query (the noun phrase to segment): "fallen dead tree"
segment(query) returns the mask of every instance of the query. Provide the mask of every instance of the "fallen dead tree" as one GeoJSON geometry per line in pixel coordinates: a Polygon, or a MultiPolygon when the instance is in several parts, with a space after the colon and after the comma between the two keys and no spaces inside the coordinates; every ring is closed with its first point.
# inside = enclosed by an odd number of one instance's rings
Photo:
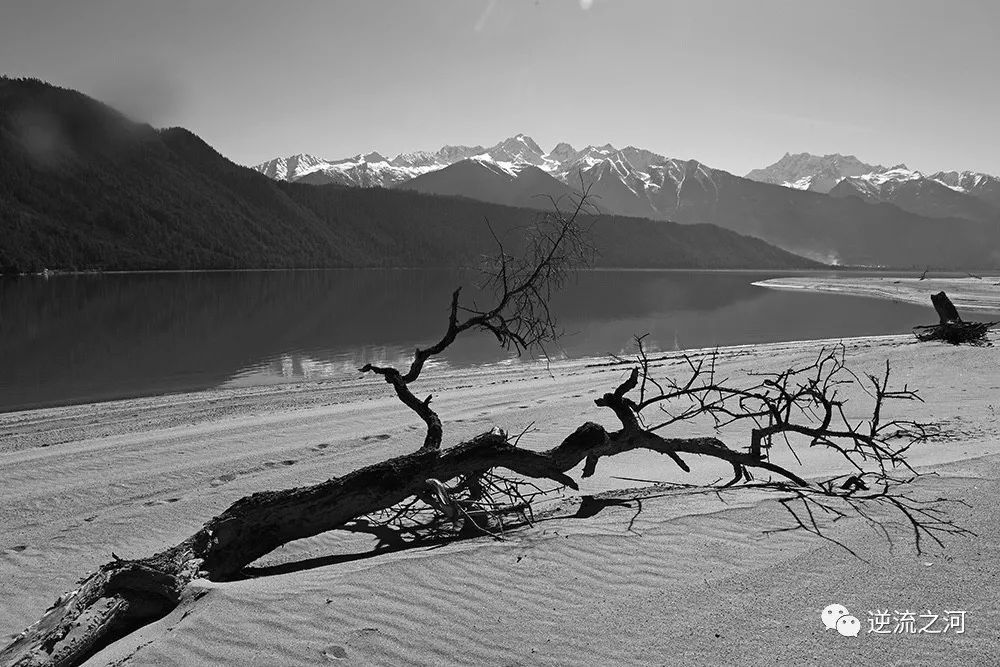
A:
{"type": "Polygon", "coordinates": [[[931,295],[931,299],[940,320],[938,324],[932,325],[920,325],[912,328],[915,335],[920,341],[928,341],[939,340],[954,344],[988,345],[987,335],[990,328],[1000,323],[996,322],[966,322],[962,320],[956,308],[944,291],[931,295]]]}
{"type": "Polygon", "coordinates": [[[721,486],[744,485],[778,490],[802,528],[821,534],[812,512],[852,511],[867,518],[863,507],[887,504],[909,519],[919,547],[921,537],[961,532],[942,513],[940,502],[924,504],[902,494],[907,449],[930,434],[920,423],[884,419],[888,401],[918,399],[913,390],[889,388],[889,366],[881,376],[858,377],[845,365],[843,348],[825,351],[805,366],[735,382],[716,376],[714,358],[688,361],[684,379],[657,378],[657,362],[648,357],[639,338],[638,355],[623,381],[594,402],[615,414],[622,428],[611,431],[593,422],[584,423],[555,446],[542,452],[528,449],[498,429],[442,450],[443,426],[430,397],[420,398],[412,391],[428,359],[445,351],[463,332],[488,330],[504,348],[520,351],[543,346],[560,335],[548,306],[551,295],[592,252],[580,222],[587,203],[584,197],[570,211],[547,214],[530,231],[526,248],[517,258],[508,254],[499,239],[497,254],[486,264],[484,289],[493,296],[488,305],[463,304],[458,289],[452,294],[444,336],[432,346],[416,350],[408,369],[367,365],[360,371],[381,377],[426,426],[425,438],[417,450],[308,487],[255,493],[239,500],[184,541],[147,558],[124,560],[117,557],[84,578],[0,653],[0,665],[77,665],[112,641],[171,612],[185,597],[188,585],[197,578],[224,580],[238,577],[247,566],[282,545],[332,530],[390,531],[419,501],[448,523],[469,525],[486,532],[489,514],[530,511],[531,498],[498,482],[497,469],[511,471],[522,480],[544,480],[575,489],[578,483],[568,473],[582,462],[581,477],[593,476],[600,459],[640,448],[662,453],[687,472],[691,456],[727,462],[733,476],[721,486]],[[771,449],[780,443],[792,449],[833,448],[855,469],[851,476],[811,482],[771,458],[771,449]],[[697,418],[710,418],[719,427],[747,423],[746,445],[733,447],[716,437],[667,437],[664,431],[697,418]],[[849,419],[841,392],[849,386],[862,389],[870,400],[866,419],[849,419]]]}

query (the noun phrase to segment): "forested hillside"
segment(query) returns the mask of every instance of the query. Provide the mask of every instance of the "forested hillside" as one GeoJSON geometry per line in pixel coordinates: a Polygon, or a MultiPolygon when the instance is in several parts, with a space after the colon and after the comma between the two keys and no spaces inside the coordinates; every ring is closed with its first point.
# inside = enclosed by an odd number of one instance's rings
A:
{"type": "MultiPolygon", "coordinates": [[[[79,93],[32,80],[0,79],[0,272],[35,272],[44,268],[70,270],[209,269],[470,265],[493,247],[485,219],[514,245],[520,228],[538,212],[462,199],[379,189],[361,189],[276,182],[252,170],[230,162],[189,131],[178,128],[159,130],[132,122],[110,108],[79,93]]],[[[599,265],[630,267],[771,268],[812,266],[810,262],[754,239],[708,225],[686,225],[625,218],[599,217],[593,226],[599,265]]]]}

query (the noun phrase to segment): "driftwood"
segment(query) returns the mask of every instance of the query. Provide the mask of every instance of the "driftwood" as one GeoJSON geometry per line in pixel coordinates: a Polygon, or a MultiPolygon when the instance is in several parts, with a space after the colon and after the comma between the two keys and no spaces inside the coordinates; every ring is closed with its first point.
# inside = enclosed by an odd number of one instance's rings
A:
{"type": "MultiPolygon", "coordinates": [[[[527,478],[548,480],[577,490],[577,481],[567,473],[583,461],[582,478],[594,475],[599,459],[642,448],[667,455],[684,471],[691,470],[684,457],[695,455],[728,462],[735,476],[723,486],[752,482],[756,470],[767,478],[757,486],[792,493],[783,503],[796,500],[829,513],[828,500],[846,499],[852,507],[867,501],[890,501],[912,521],[919,545],[920,534],[961,531],[899,495],[889,492],[896,481],[888,472],[897,466],[906,467],[905,453],[909,445],[927,436],[918,424],[880,419],[886,400],[916,398],[912,391],[888,389],[888,366],[884,378],[872,378],[873,418],[855,423],[847,422],[835,390],[851,376],[842,362],[842,349],[823,352],[813,365],[764,376],[747,388],[735,389],[715,377],[714,366],[690,360],[691,377],[684,382],[658,381],[649,373],[651,361],[644,355],[623,383],[594,402],[615,412],[623,427],[612,432],[593,422],[584,423],[551,450],[528,451],[497,429],[442,451],[436,432],[440,421],[427,400],[418,402],[430,438],[414,452],[371,465],[314,486],[256,493],[240,500],[181,543],[146,559],[115,559],[83,579],[77,589],[65,595],[0,654],[0,665],[77,665],[109,642],[167,614],[181,602],[187,586],[197,578],[224,580],[238,577],[245,566],[286,543],[336,529],[349,529],[352,521],[394,506],[410,497],[431,495],[430,504],[441,507],[452,503],[440,480],[473,479],[500,467],[527,478]],[[858,474],[812,483],[769,459],[774,438],[807,437],[806,446],[833,447],[858,466],[858,474]],[[656,431],[698,415],[710,415],[726,422],[748,419],[755,423],[748,447],[735,450],[716,437],[666,438],[656,431]],[[645,423],[645,414],[672,415],[660,424],[645,423]],[[682,407],[675,414],[662,411],[666,401],[680,401],[682,407]],[[870,486],[883,487],[866,496],[854,495],[870,486]],[[909,435],[898,444],[892,444],[902,433],[909,435]]],[[[817,526],[792,511],[801,528],[820,534],[817,526]]]]}
{"type": "Polygon", "coordinates": [[[579,486],[568,473],[583,461],[582,478],[593,475],[600,459],[641,448],[665,454],[682,470],[691,471],[685,457],[698,456],[728,462],[734,477],[721,486],[754,485],[782,492],[781,501],[791,511],[799,527],[821,535],[815,513],[833,516],[848,510],[871,521],[863,508],[869,503],[888,504],[909,519],[919,547],[921,536],[963,532],[942,516],[937,502],[919,504],[896,491],[905,481],[894,474],[895,469],[910,470],[905,458],[908,447],[929,437],[922,424],[884,419],[888,400],[920,400],[910,389],[890,390],[888,364],[883,376],[858,377],[844,365],[843,349],[823,351],[812,364],[752,378],[742,386],[716,376],[714,358],[708,363],[687,358],[689,377],[681,381],[654,377],[655,365],[637,338],[639,352],[625,381],[594,402],[612,411],[622,426],[615,431],[587,421],[549,450],[533,452],[497,429],[442,450],[443,423],[431,405],[431,396],[420,399],[411,390],[429,358],[442,352],[463,332],[473,329],[489,331],[507,349],[538,348],[559,335],[548,306],[550,294],[591,252],[577,219],[585,208],[584,196],[566,216],[557,207],[534,226],[520,259],[509,256],[498,238],[498,255],[486,265],[484,288],[494,294],[489,306],[462,306],[458,289],[452,296],[445,333],[435,345],[415,351],[408,370],[368,365],[359,370],[381,377],[426,426],[425,438],[417,450],[312,486],[256,493],[241,499],[181,543],[146,558],[131,560],[116,558],[81,580],[77,589],[60,597],[45,614],[0,652],[0,666],[77,665],[114,640],[164,616],[179,605],[194,579],[226,580],[238,577],[251,563],[284,544],[336,529],[352,530],[371,525],[367,518],[421,498],[449,521],[476,518],[450,491],[478,486],[499,467],[527,479],[547,480],[575,489],[579,486]],[[771,448],[776,445],[833,448],[857,470],[853,475],[811,482],[770,458],[771,448]],[[661,435],[662,430],[702,416],[721,426],[745,422],[750,429],[747,445],[735,449],[716,437],[673,438],[661,435]],[[849,421],[838,393],[846,384],[858,387],[873,400],[868,419],[849,421]]]}
{"type": "Polygon", "coordinates": [[[921,325],[913,327],[913,331],[918,340],[923,341],[941,340],[956,345],[966,343],[974,345],[988,345],[987,335],[990,328],[996,326],[999,322],[966,322],[962,320],[956,308],[944,291],[931,295],[931,301],[939,317],[939,323],[935,325],[921,325]]]}
{"type": "Polygon", "coordinates": [[[735,466],[757,466],[777,471],[781,468],[728,448],[715,438],[667,439],[651,434],[610,433],[595,423],[585,423],[549,452],[535,452],[513,446],[502,433],[489,433],[441,452],[435,446],[385,461],[311,487],[258,493],[240,500],[182,543],[146,559],[112,561],[82,580],[77,589],[61,597],[45,615],[0,653],[0,665],[78,665],[91,653],[111,640],[166,615],[179,604],[186,586],[199,576],[220,581],[237,575],[242,568],[281,545],[338,528],[353,519],[389,507],[424,491],[426,479],[454,479],[500,466],[527,477],[549,479],[575,489],[578,484],[565,473],[589,457],[606,456],[641,448],[673,454],[703,454],[730,461],[735,466]]]}

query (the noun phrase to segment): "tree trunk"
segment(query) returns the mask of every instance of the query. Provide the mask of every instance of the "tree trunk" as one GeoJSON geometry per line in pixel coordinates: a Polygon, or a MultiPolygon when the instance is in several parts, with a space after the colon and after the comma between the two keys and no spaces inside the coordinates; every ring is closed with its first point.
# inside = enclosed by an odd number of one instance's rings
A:
{"type": "Polygon", "coordinates": [[[962,321],[956,308],[944,291],[931,295],[932,303],[940,319],[940,324],[945,324],[949,322],[960,322],[962,321]]]}
{"type": "Polygon", "coordinates": [[[956,345],[967,343],[975,345],[988,345],[987,336],[989,329],[997,324],[997,322],[966,322],[961,319],[956,308],[946,294],[942,291],[931,295],[932,303],[940,319],[939,325],[921,325],[912,328],[918,340],[925,341],[941,340],[956,345]]]}
{"type": "Polygon", "coordinates": [[[80,588],[61,597],[43,616],[0,653],[0,666],[75,666],[117,638],[162,617],[176,607],[186,586],[197,577],[223,580],[237,575],[244,567],[283,544],[336,529],[351,520],[394,505],[424,490],[427,478],[446,480],[500,466],[530,478],[549,479],[576,489],[578,484],[565,473],[587,458],[583,477],[592,475],[598,459],[641,447],[666,454],[676,461],[681,453],[709,456],[729,462],[737,472],[744,466],[767,469],[804,486],[806,482],[768,461],[729,448],[716,438],[666,439],[649,432],[618,431],[611,433],[591,421],[581,426],[556,447],[542,453],[516,447],[501,433],[487,433],[443,451],[424,449],[369,466],[313,486],[256,493],[243,498],[178,545],[143,560],[114,560],[82,580],[80,588]]]}

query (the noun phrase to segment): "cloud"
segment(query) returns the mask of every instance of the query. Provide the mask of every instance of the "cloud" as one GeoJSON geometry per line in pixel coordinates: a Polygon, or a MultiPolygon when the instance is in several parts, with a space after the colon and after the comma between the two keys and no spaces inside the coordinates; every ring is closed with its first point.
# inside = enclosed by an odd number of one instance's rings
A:
{"type": "Polygon", "coordinates": [[[585,11],[589,10],[594,4],[595,0],[579,0],[580,7],[585,11]]]}

